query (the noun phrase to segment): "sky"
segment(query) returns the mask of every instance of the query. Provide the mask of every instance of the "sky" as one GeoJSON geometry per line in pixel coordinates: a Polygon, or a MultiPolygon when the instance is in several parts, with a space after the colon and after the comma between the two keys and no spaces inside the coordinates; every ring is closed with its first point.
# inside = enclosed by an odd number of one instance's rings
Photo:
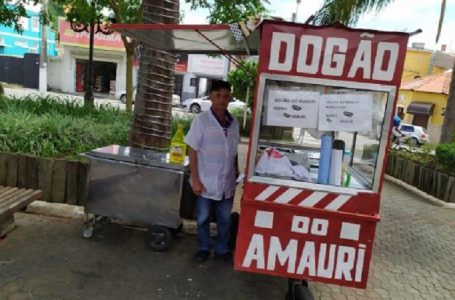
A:
{"type": "MultiPolygon", "coordinates": [[[[355,27],[360,28],[390,31],[401,31],[412,32],[421,28],[423,32],[410,38],[409,46],[415,42],[424,42],[426,49],[439,50],[442,44],[446,44],[451,52],[455,52],[455,0],[447,0],[447,4],[442,33],[438,44],[435,43],[436,34],[439,18],[441,0],[396,0],[383,10],[377,13],[371,12],[366,14],[361,17],[355,27]]],[[[291,20],[292,13],[296,11],[296,0],[269,0],[270,4],[268,7],[272,15],[281,17],[287,20],[291,20]]],[[[208,23],[207,18],[208,14],[207,10],[199,9],[191,11],[190,6],[181,0],[181,8],[184,14],[183,24],[203,24],[208,23]]],[[[298,22],[303,22],[320,8],[323,2],[322,0],[301,0],[298,10],[297,19],[298,22]]]]}

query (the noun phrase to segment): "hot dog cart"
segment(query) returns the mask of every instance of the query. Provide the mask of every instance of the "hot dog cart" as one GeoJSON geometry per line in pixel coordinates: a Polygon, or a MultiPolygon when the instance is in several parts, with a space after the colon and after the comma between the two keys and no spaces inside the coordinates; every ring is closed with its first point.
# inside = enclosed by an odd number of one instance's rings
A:
{"type": "Polygon", "coordinates": [[[175,52],[220,53],[230,57],[235,54],[259,54],[259,64],[246,170],[234,264],[235,270],[281,276],[292,279],[288,299],[298,298],[305,293],[305,287],[294,283],[308,280],[366,289],[376,227],[379,218],[380,200],[392,121],[396,104],[409,34],[349,28],[339,25],[317,27],[309,25],[265,20],[258,29],[252,32],[222,25],[115,25],[115,29],[160,49],[175,52]]]}
{"type": "Polygon", "coordinates": [[[148,230],[146,242],[153,251],[165,251],[170,247],[172,236],[181,230],[182,224],[181,217],[192,219],[192,212],[188,211],[188,207],[194,207],[195,196],[191,193],[188,181],[189,173],[187,161],[184,165],[170,163],[167,153],[133,148],[116,145],[111,145],[90,151],[84,155],[90,162],[89,188],[85,208],[87,218],[83,231],[83,236],[87,238],[91,237],[95,228],[104,225],[112,219],[135,224],[148,230]]]}

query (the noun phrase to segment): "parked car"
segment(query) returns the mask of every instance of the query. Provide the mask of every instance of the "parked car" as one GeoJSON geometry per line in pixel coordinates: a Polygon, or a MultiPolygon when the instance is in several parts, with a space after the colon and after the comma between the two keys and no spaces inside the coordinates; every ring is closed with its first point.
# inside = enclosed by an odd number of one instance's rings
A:
{"type": "MultiPolygon", "coordinates": [[[[194,98],[185,100],[182,104],[183,108],[189,109],[192,113],[197,113],[209,110],[212,104],[211,100],[210,100],[209,96],[204,96],[206,97],[198,98],[194,98]]],[[[233,98],[231,102],[228,105],[228,110],[239,109],[243,110],[245,107],[245,103],[235,98],[233,98]]]]}
{"type": "Polygon", "coordinates": [[[415,145],[422,145],[428,142],[429,142],[429,135],[423,127],[415,125],[409,124],[401,123],[399,128],[401,132],[405,135],[406,139],[408,139],[415,145]]]}
{"type": "MultiPolygon", "coordinates": [[[[118,91],[115,96],[117,100],[118,98],[122,103],[126,103],[126,91],[118,91]]],[[[179,95],[173,94],[172,101],[172,106],[178,107],[181,106],[181,102],[180,97],[179,95]]],[[[137,92],[136,88],[134,88],[133,93],[133,104],[136,97],[137,92]]]]}

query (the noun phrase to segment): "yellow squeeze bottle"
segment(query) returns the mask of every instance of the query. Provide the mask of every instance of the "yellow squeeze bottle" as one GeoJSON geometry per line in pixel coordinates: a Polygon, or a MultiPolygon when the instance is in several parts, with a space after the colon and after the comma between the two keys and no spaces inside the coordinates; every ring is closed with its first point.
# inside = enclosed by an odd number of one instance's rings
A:
{"type": "Polygon", "coordinates": [[[171,140],[170,151],[169,150],[170,157],[169,159],[170,163],[179,164],[183,164],[185,160],[186,152],[187,145],[184,142],[184,135],[183,126],[182,124],[178,124],[178,126],[177,130],[175,134],[171,140]]]}

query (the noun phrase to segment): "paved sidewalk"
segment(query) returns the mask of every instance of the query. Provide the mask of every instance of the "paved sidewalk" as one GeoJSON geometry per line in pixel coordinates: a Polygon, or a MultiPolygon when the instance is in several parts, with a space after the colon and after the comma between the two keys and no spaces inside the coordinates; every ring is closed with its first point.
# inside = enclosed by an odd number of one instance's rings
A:
{"type": "MultiPolygon", "coordinates": [[[[92,240],[84,240],[81,236],[81,220],[64,219],[16,213],[18,228],[5,239],[0,241],[0,299],[211,299],[283,299],[288,284],[283,278],[236,272],[222,262],[211,260],[202,267],[192,262],[191,257],[196,246],[196,236],[184,235],[174,241],[172,249],[166,253],[155,253],[148,250],[144,244],[142,232],[114,225],[110,225],[97,233],[92,240]]],[[[383,195],[381,221],[378,227],[368,286],[366,291],[323,284],[310,283],[315,299],[455,299],[455,285],[453,281],[455,273],[455,210],[433,206],[393,184],[386,183],[383,195]]]]}
{"type": "Polygon", "coordinates": [[[444,299],[455,299],[455,210],[435,206],[426,202],[421,198],[394,184],[386,182],[382,196],[381,211],[381,220],[377,228],[375,243],[367,290],[357,290],[330,285],[312,284],[312,290],[316,298],[325,299],[444,299]]]}

